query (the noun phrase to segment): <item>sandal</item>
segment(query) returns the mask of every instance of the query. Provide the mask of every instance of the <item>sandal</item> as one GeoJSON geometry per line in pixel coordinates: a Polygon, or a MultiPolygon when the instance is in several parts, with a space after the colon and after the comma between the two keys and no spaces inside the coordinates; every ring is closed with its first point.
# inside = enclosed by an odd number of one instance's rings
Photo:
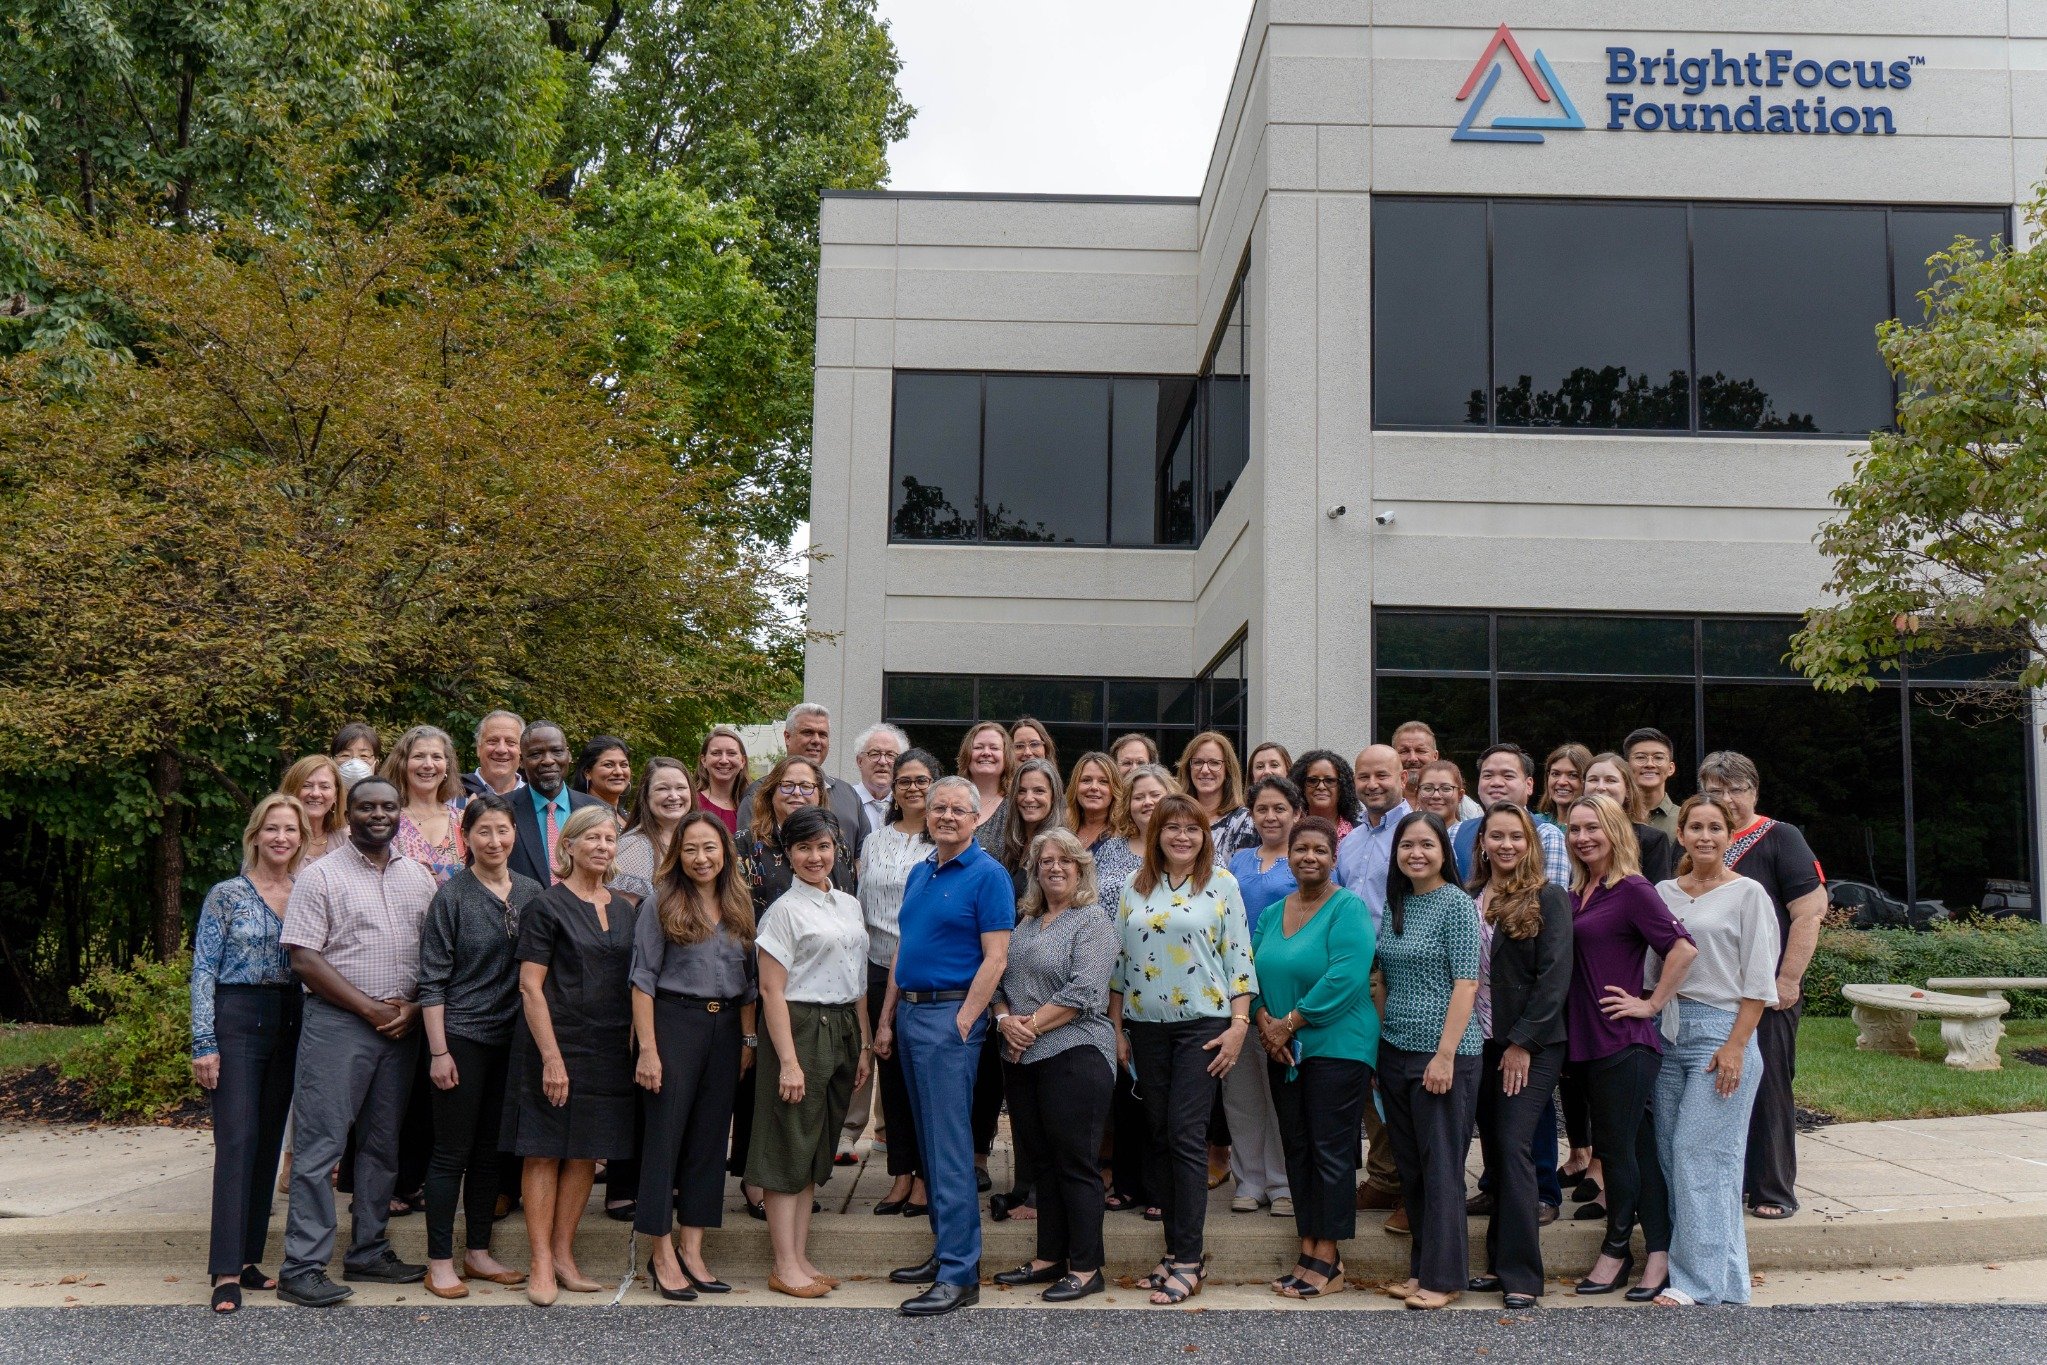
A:
{"type": "Polygon", "coordinates": [[[1334,1264],[1318,1258],[1301,1260],[1300,1265],[1302,1269],[1324,1277],[1324,1282],[1319,1285],[1310,1284],[1296,1276],[1291,1287],[1280,1291],[1284,1297],[1307,1299],[1325,1296],[1341,1292],[1347,1287],[1343,1277],[1344,1273],[1340,1262],[1334,1264]]]}
{"type": "Polygon", "coordinates": [[[1796,1206],[1762,1203],[1749,1206],[1748,1213],[1753,1217],[1767,1221],[1777,1221],[1791,1218],[1797,1211],[1796,1206]],[[1765,1212],[1766,1209],[1775,1210],[1772,1212],[1765,1212]]]}
{"type": "Polygon", "coordinates": [[[1134,1287],[1145,1290],[1156,1290],[1162,1288],[1164,1281],[1170,1272],[1172,1263],[1169,1259],[1162,1259],[1154,1270],[1134,1280],[1134,1287]]]}
{"type": "Polygon", "coordinates": [[[1153,1292],[1153,1303],[1163,1306],[1177,1305],[1199,1294],[1203,1288],[1205,1260],[1191,1263],[1169,1262],[1170,1270],[1153,1292]]]}
{"type": "Polygon", "coordinates": [[[242,1307],[242,1287],[237,1281],[213,1286],[211,1304],[214,1312],[220,1316],[239,1312],[242,1307]]]}
{"type": "Polygon", "coordinates": [[[260,1268],[253,1265],[244,1266],[238,1277],[238,1283],[241,1288],[265,1291],[276,1290],[277,1281],[266,1276],[260,1268]]]}
{"type": "Polygon", "coordinates": [[[1133,1197],[1112,1191],[1104,1195],[1104,1211],[1115,1212],[1125,1211],[1137,1206],[1137,1200],[1133,1197]]]}

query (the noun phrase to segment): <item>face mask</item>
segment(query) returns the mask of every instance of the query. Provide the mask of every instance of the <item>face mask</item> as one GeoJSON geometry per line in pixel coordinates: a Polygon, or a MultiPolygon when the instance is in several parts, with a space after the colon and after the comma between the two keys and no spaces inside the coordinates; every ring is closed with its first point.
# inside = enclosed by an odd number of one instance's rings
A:
{"type": "Polygon", "coordinates": [[[352,757],[338,764],[344,793],[358,782],[372,775],[374,770],[370,763],[358,757],[352,757]]]}

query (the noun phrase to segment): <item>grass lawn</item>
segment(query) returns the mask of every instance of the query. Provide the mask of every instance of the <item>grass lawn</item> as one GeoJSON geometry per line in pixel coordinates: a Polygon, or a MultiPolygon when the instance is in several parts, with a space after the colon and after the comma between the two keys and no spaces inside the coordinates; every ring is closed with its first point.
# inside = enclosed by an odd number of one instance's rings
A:
{"type": "Polygon", "coordinates": [[[63,1027],[27,1024],[0,1023],[0,1075],[5,1075],[57,1060],[87,1036],[99,1032],[95,1027],[63,1027]]]}
{"type": "Polygon", "coordinates": [[[1855,1049],[1856,1026],[1852,1019],[1807,1017],[1801,1022],[1794,1096],[1800,1106],[1830,1114],[1842,1121],[1869,1121],[2047,1110],[2047,1068],[2018,1059],[2017,1051],[2047,1048],[2047,1020],[2009,1021],[1999,1047],[2005,1063],[1999,1072],[1966,1072],[1944,1066],[1945,1051],[1938,1020],[1921,1019],[1915,1029],[1921,1060],[1855,1049]]]}

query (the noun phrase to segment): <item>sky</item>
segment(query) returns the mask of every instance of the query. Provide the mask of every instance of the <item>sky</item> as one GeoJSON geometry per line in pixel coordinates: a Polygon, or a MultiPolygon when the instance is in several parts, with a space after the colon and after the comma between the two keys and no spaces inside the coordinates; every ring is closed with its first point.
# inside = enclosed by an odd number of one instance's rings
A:
{"type": "Polygon", "coordinates": [[[890,149],[890,188],[905,190],[1192,195],[1200,190],[1251,7],[1251,0],[878,0],[903,62],[899,87],[918,112],[905,141],[890,149]]]}

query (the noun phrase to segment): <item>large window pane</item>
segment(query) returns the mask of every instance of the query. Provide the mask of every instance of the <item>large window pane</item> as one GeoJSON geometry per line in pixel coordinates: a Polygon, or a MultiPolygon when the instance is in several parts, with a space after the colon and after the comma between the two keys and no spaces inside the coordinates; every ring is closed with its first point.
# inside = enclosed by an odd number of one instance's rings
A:
{"type": "Polygon", "coordinates": [[[1378,200],[1373,210],[1373,400],[1376,423],[1385,426],[1445,426],[1486,423],[1487,265],[1486,204],[1482,201],[1422,201],[1378,200]]]}
{"type": "Polygon", "coordinates": [[[1703,669],[1707,677],[1761,678],[1768,679],[1799,677],[1786,659],[1791,636],[1800,626],[1794,618],[1727,620],[1708,619],[1702,622],[1703,669]]]}
{"type": "MultiPolygon", "coordinates": [[[[1916,864],[1919,897],[1941,899],[1953,910],[1979,906],[1987,880],[2032,881],[2025,757],[2027,726],[2011,707],[1985,707],[1950,689],[1914,688],[1911,718],[1916,864]]],[[[1894,691],[1881,694],[1894,701],[1894,691]]]]}
{"type": "Polygon", "coordinates": [[[980,683],[979,716],[1007,723],[1023,715],[1030,715],[1048,723],[1100,722],[1102,685],[1097,681],[1053,678],[983,678],[980,683]]]}
{"type": "Polygon", "coordinates": [[[891,716],[927,719],[949,719],[972,717],[974,702],[973,679],[969,677],[932,675],[893,675],[888,678],[886,691],[887,709],[891,716]]]}
{"type": "Polygon", "coordinates": [[[1250,381],[1243,377],[1214,376],[1204,383],[1208,427],[1207,496],[1204,514],[1204,526],[1216,516],[1248,461],[1250,430],[1249,405],[1250,381]]]}
{"type": "Polygon", "coordinates": [[[1491,668],[1487,617],[1480,613],[1425,613],[1382,611],[1374,615],[1376,667],[1380,670],[1443,672],[1483,672],[1491,668]]]}
{"type": "Polygon", "coordinates": [[[1929,287],[1928,257],[1949,247],[1957,235],[1971,238],[1987,251],[1993,239],[2008,236],[2007,216],[2002,212],[1961,210],[1900,210],[1891,214],[1891,242],[1894,279],[1894,307],[1897,318],[1916,324],[1924,321],[1926,313],[1916,295],[1929,287]]]}
{"type": "Polygon", "coordinates": [[[1190,380],[1161,380],[1160,421],[1157,430],[1157,480],[1155,498],[1159,545],[1192,545],[1195,537],[1195,453],[1198,437],[1197,382],[1190,380]]]}
{"type": "Polygon", "coordinates": [[[1196,685],[1190,682],[1170,681],[1112,681],[1107,684],[1107,722],[1111,728],[1126,728],[1142,731],[1161,722],[1193,726],[1197,715],[1196,685]]]}
{"type": "Polygon", "coordinates": [[[1693,675],[1692,620],[1683,618],[1580,617],[1500,615],[1497,622],[1500,671],[1568,674],[1693,675]]]}
{"type": "Polygon", "coordinates": [[[1888,373],[1876,350],[1874,330],[1889,314],[1885,213],[1879,209],[1701,206],[1694,210],[1694,286],[1700,427],[1704,430],[1784,431],[1864,434],[1892,423],[1892,391],[1888,373]]]}
{"type": "Polygon", "coordinates": [[[1690,418],[1686,211],[1682,205],[1569,204],[1499,201],[1493,207],[1494,260],[1493,283],[1495,422],[1502,426],[1655,429],[1685,429],[1690,418]]]}
{"type": "Polygon", "coordinates": [[[986,380],[985,458],[983,477],[984,533],[988,540],[1101,544],[1107,540],[1108,381],[1096,377],[990,376],[986,380]]]}
{"type": "Polygon", "coordinates": [[[981,383],[979,375],[898,374],[895,389],[891,502],[891,531],[893,538],[907,540],[955,540],[976,538],[978,522],[981,383]]]}
{"type": "Polygon", "coordinates": [[[1482,679],[1381,677],[1375,685],[1374,735],[1382,742],[1389,741],[1394,728],[1410,720],[1423,720],[1435,731],[1440,753],[1458,762],[1471,782],[1478,755],[1491,744],[1489,683],[1482,679]]]}
{"type": "Polygon", "coordinates": [[[1689,681],[1669,683],[1503,679],[1499,684],[1499,731],[1501,740],[1515,742],[1534,756],[1538,765],[1551,749],[1566,742],[1578,742],[1597,752],[1617,749],[1628,732],[1645,726],[1660,729],[1672,737],[1679,771],[1669,789],[1680,797],[1693,788],[1695,756],[1694,687],[1689,681]]]}
{"type": "Polygon", "coordinates": [[[1905,897],[1902,757],[1898,693],[1893,689],[1836,694],[1805,687],[1709,684],[1705,688],[1706,750],[1734,749],[1754,760],[1761,776],[1759,810],[1801,827],[1829,879],[1873,883],[1898,900],[1905,897]]]}
{"type": "Polygon", "coordinates": [[[1162,382],[1156,379],[1118,379],[1113,382],[1111,453],[1111,544],[1128,546],[1153,545],[1158,530],[1155,486],[1161,423],[1173,421],[1174,414],[1162,411],[1162,382]]]}

